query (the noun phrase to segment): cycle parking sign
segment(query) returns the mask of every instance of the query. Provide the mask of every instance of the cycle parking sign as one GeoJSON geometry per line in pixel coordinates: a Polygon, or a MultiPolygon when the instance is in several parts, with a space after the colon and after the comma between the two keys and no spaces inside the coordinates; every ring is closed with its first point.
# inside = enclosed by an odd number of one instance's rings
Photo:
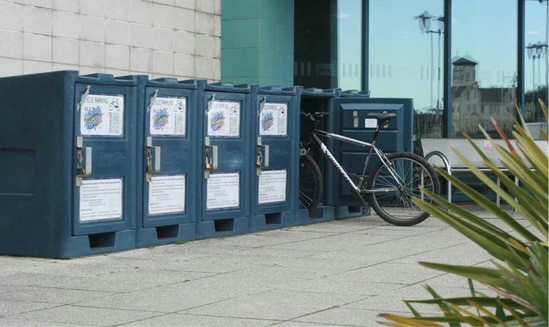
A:
{"type": "Polygon", "coordinates": [[[287,136],[288,114],[288,103],[264,103],[261,108],[259,116],[259,128],[261,136],[287,136]]]}
{"type": "Polygon", "coordinates": [[[80,118],[80,129],[81,135],[88,136],[122,136],[124,128],[124,96],[120,95],[94,95],[90,94],[85,97],[82,104],[80,118]]]}

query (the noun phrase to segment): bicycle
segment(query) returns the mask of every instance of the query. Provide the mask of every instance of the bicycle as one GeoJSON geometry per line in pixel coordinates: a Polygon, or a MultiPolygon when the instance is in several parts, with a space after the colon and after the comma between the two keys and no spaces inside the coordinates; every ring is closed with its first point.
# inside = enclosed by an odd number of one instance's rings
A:
{"type": "Polygon", "coordinates": [[[321,118],[327,114],[323,112],[308,113],[302,112],[301,115],[312,120],[313,125],[310,131],[306,133],[307,137],[300,145],[300,181],[299,198],[300,208],[314,210],[321,201],[324,188],[322,174],[319,166],[315,160],[310,154],[314,142],[318,145],[323,156],[327,157],[351,187],[364,206],[370,205],[379,216],[388,223],[400,226],[412,226],[425,220],[430,215],[413,204],[412,199],[417,198],[429,200],[428,196],[421,190],[426,189],[435,194],[439,194],[440,186],[437,174],[432,166],[423,158],[415,154],[406,152],[400,152],[387,155],[380,149],[376,147],[376,141],[381,128],[387,128],[390,120],[397,116],[393,113],[369,113],[367,118],[376,119],[377,124],[371,143],[360,141],[352,138],[318,129],[321,118]],[[363,170],[361,175],[347,173],[319,137],[328,138],[364,147],[369,147],[369,151],[365,161],[363,170]],[[373,154],[379,158],[379,162],[370,173],[366,183],[366,176],[373,154]],[[358,180],[354,182],[351,176],[358,180]]]}

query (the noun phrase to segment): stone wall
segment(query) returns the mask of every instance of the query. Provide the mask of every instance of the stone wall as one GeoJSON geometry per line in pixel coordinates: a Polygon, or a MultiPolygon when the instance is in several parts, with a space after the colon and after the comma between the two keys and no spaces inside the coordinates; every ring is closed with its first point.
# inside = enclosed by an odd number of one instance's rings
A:
{"type": "Polygon", "coordinates": [[[79,70],[82,74],[104,72],[116,75],[135,74],[149,74],[154,77],[201,78],[215,81],[220,79],[221,0],[0,0],[0,76],[6,76],[68,69],[79,70]]]}

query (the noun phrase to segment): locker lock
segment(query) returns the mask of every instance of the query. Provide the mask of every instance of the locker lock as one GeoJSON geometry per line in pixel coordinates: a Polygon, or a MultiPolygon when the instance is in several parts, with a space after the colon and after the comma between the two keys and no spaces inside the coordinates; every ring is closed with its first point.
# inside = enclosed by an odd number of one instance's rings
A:
{"type": "Polygon", "coordinates": [[[209,178],[211,172],[217,170],[218,168],[218,146],[214,145],[211,145],[210,138],[206,136],[205,140],[204,157],[205,166],[204,167],[204,178],[207,179],[209,178]]]}
{"type": "Polygon", "coordinates": [[[258,176],[262,174],[261,173],[262,168],[268,168],[269,166],[270,149],[269,145],[262,144],[262,138],[258,136],[257,141],[256,163],[257,174],[258,176]]]}
{"type": "Polygon", "coordinates": [[[76,185],[79,186],[81,185],[82,177],[91,175],[93,170],[92,167],[92,156],[93,152],[91,147],[83,147],[83,137],[76,137],[76,166],[77,172],[76,181],[76,185]]]}
{"type": "Polygon", "coordinates": [[[159,173],[161,170],[161,146],[153,146],[153,141],[151,136],[148,136],[146,140],[146,178],[147,182],[151,181],[153,173],[159,173]]]}
{"type": "Polygon", "coordinates": [[[353,124],[354,128],[358,128],[359,126],[359,122],[358,111],[353,111],[353,124]]]}

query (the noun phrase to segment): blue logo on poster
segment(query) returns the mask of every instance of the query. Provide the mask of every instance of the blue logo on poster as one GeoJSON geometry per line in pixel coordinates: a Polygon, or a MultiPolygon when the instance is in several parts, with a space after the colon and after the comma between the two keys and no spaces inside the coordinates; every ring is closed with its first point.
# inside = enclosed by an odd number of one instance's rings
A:
{"type": "Polygon", "coordinates": [[[268,113],[262,118],[261,125],[263,131],[267,131],[273,126],[274,122],[274,117],[272,113],[268,113]]]}
{"type": "Polygon", "coordinates": [[[155,115],[153,119],[153,124],[154,128],[158,130],[162,129],[168,124],[169,120],[169,115],[167,111],[167,109],[160,109],[155,115]]]}
{"type": "Polygon", "coordinates": [[[103,114],[99,106],[98,107],[94,107],[87,111],[84,117],[85,127],[85,128],[89,130],[96,129],[100,124],[101,126],[103,114]]]}
{"type": "Polygon", "coordinates": [[[225,117],[223,113],[224,112],[215,112],[210,120],[210,126],[213,131],[217,131],[221,130],[225,123],[225,117]]]}

